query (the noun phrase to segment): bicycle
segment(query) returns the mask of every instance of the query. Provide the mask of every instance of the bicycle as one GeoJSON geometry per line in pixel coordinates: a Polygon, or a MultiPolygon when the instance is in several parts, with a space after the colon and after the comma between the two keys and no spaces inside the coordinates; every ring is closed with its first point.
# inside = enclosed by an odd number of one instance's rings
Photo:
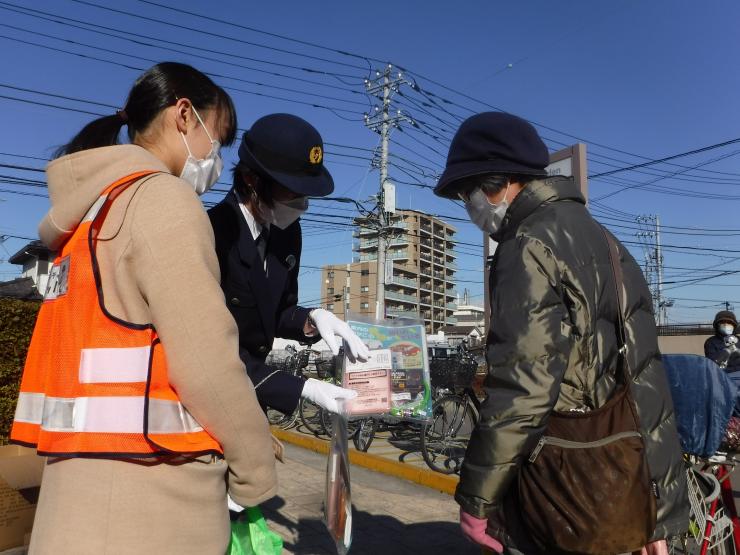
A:
{"type": "Polygon", "coordinates": [[[731,418],[737,402],[736,392],[725,372],[712,361],[701,356],[689,354],[665,354],[662,358],[674,402],[676,423],[685,459],[690,465],[687,471],[690,517],[686,532],[668,542],[670,553],[686,555],[740,555],[740,521],[737,515],[730,476],[739,461],[727,452],[736,452],[740,446],[737,419],[731,418]],[[701,412],[707,407],[713,407],[710,412],[701,412]]]}
{"type": "MultiPolygon", "coordinates": [[[[303,349],[299,351],[292,345],[287,345],[285,349],[289,354],[287,358],[280,364],[269,365],[277,371],[283,371],[295,376],[302,377],[304,373],[304,369],[308,366],[311,354],[316,352],[308,348],[303,349]]],[[[294,426],[299,416],[299,409],[288,415],[274,409],[268,408],[267,413],[268,422],[272,425],[276,425],[284,429],[288,429],[294,426]]]]}
{"type": "Polygon", "coordinates": [[[481,404],[472,387],[477,371],[478,363],[463,346],[455,357],[443,359],[431,359],[430,364],[430,375],[436,398],[433,404],[431,419],[421,426],[421,449],[424,460],[431,469],[444,474],[451,474],[459,472],[470,437],[478,422],[481,404]]]}
{"type": "MultiPolygon", "coordinates": [[[[321,413],[325,412],[320,406],[306,398],[302,398],[299,405],[299,413],[302,424],[306,429],[317,437],[326,434],[327,432],[324,422],[326,418],[321,413]]],[[[326,381],[333,381],[336,374],[337,357],[331,356],[328,360],[319,359],[315,360],[315,365],[318,379],[326,381]]]]}
{"type": "Polygon", "coordinates": [[[688,532],[669,542],[669,550],[670,554],[695,555],[740,555],[737,548],[740,544],[740,522],[736,511],[730,476],[738,461],[722,453],[708,459],[687,456],[687,460],[693,465],[687,469],[687,478],[690,507],[690,520],[688,532]]]}

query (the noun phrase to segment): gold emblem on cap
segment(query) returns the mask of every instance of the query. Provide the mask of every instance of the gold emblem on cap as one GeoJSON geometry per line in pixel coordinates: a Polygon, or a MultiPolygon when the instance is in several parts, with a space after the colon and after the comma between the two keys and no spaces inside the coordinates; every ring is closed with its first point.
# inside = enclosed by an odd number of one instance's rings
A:
{"type": "Polygon", "coordinates": [[[319,146],[315,146],[310,150],[309,159],[311,164],[321,164],[323,157],[323,149],[319,146]]]}

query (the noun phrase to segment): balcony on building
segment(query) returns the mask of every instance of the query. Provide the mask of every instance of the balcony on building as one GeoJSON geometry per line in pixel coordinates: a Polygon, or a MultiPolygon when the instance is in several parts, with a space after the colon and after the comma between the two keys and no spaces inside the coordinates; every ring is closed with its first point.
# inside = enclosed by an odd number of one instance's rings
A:
{"type": "Polygon", "coordinates": [[[378,230],[374,228],[368,227],[361,227],[359,231],[360,232],[356,231],[353,233],[357,233],[356,237],[363,237],[376,235],[378,234],[378,230]]]}
{"type": "Polygon", "coordinates": [[[358,242],[354,242],[353,246],[353,250],[358,251],[374,250],[378,248],[378,239],[363,239],[358,242]]]}
{"type": "Polygon", "coordinates": [[[401,260],[409,258],[409,249],[394,249],[386,251],[386,260],[401,260]]]}
{"type": "Polygon", "coordinates": [[[404,303],[409,303],[415,305],[418,303],[418,296],[414,295],[407,294],[396,291],[390,290],[386,290],[385,295],[386,299],[404,303]]]}
{"type": "Polygon", "coordinates": [[[386,223],[387,228],[398,229],[407,229],[408,225],[403,218],[393,217],[386,223]]]}
{"type": "Polygon", "coordinates": [[[391,279],[391,281],[386,285],[396,285],[405,287],[413,289],[416,289],[418,284],[417,280],[413,279],[406,278],[396,274],[394,274],[391,279]]]}
{"type": "Polygon", "coordinates": [[[386,315],[390,317],[403,318],[418,318],[418,311],[414,310],[410,310],[398,307],[388,306],[386,308],[386,315]]]}

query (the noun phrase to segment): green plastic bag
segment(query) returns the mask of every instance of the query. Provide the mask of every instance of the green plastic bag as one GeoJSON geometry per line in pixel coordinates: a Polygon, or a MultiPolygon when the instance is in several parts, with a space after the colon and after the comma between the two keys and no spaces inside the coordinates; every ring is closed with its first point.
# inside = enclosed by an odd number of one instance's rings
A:
{"type": "Polygon", "coordinates": [[[282,538],[277,534],[270,531],[259,507],[248,507],[240,514],[237,520],[231,522],[231,534],[230,543],[225,555],[278,555],[282,554],[283,543],[282,538]]]}

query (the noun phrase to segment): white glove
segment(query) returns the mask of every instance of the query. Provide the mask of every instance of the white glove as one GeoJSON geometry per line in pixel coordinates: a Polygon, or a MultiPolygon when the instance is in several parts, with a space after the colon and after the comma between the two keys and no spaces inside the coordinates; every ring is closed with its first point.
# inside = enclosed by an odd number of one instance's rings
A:
{"type": "Polygon", "coordinates": [[[339,319],[332,313],[324,309],[319,309],[312,310],[309,317],[314,324],[318,332],[322,338],[327,344],[333,354],[337,355],[339,351],[339,346],[334,335],[338,335],[344,340],[348,347],[349,353],[354,360],[367,361],[369,357],[369,349],[350,327],[347,323],[339,319]]]}
{"type": "Polygon", "coordinates": [[[235,502],[229,494],[227,494],[227,501],[228,509],[231,511],[239,513],[245,510],[245,508],[235,502]]]}
{"type": "Polygon", "coordinates": [[[325,409],[335,413],[339,412],[339,406],[338,399],[347,400],[355,398],[358,395],[356,391],[340,387],[327,382],[310,378],[305,382],[301,396],[306,398],[325,409]]]}

